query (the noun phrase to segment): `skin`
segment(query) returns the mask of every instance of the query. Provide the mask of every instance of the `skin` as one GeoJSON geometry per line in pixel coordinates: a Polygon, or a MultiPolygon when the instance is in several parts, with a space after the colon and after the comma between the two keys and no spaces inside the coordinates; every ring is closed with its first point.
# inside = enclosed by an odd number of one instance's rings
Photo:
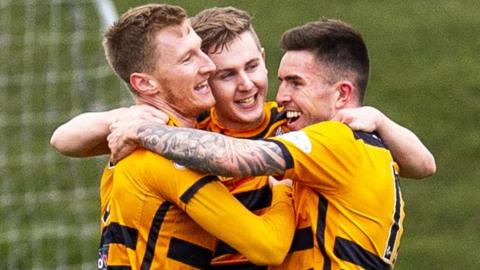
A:
{"type": "Polygon", "coordinates": [[[258,48],[250,31],[246,31],[233,40],[229,45],[219,52],[211,52],[208,54],[217,67],[217,70],[209,81],[216,101],[215,108],[215,112],[220,123],[226,128],[240,130],[247,130],[256,128],[262,121],[264,116],[263,109],[263,105],[266,99],[268,88],[268,83],[267,70],[265,64],[265,55],[263,49],[258,48]]]}
{"type": "MultiPolygon", "coordinates": [[[[109,146],[112,151],[112,161],[117,161],[130,152],[125,145],[138,144],[187,166],[218,175],[241,177],[253,175],[282,175],[286,164],[279,146],[272,142],[243,140],[231,138],[217,134],[197,130],[173,128],[139,121],[135,123],[125,123],[115,126],[113,132],[108,136],[109,146]]],[[[283,56],[279,69],[279,76],[281,83],[277,96],[277,101],[291,111],[300,112],[300,117],[291,117],[289,127],[296,130],[317,122],[333,119],[340,110],[359,107],[353,83],[347,79],[332,83],[320,76],[326,68],[321,63],[313,62],[313,53],[306,51],[289,51],[283,56]],[[297,70],[299,62],[309,68],[297,70]]],[[[436,170],[434,158],[425,148],[427,154],[421,157],[421,162],[428,164],[422,173],[433,174],[436,170]]]]}
{"type": "Polygon", "coordinates": [[[130,82],[133,87],[139,94],[136,103],[147,104],[157,108],[162,108],[165,112],[173,114],[185,126],[194,126],[195,118],[198,114],[214,105],[215,101],[208,83],[209,78],[215,70],[215,66],[208,56],[200,49],[201,40],[186,20],[182,25],[167,27],[163,29],[156,34],[156,52],[160,55],[156,64],[155,70],[152,74],[144,73],[133,73],[130,77],[130,82]]]}
{"type": "MultiPolygon", "coordinates": [[[[213,73],[211,65],[198,50],[185,49],[176,56],[171,44],[182,36],[182,32],[168,31],[170,42],[161,43],[159,50],[168,52],[179,60],[169,62],[169,68],[159,67],[155,74],[140,81],[143,89],[157,85],[170,79],[178,83],[186,92],[176,92],[169,83],[162,91],[176,97],[168,100],[150,100],[144,97],[139,103],[154,106],[174,115],[183,122],[184,126],[192,127],[194,123],[192,115],[196,115],[198,110],[189,110],[189,102],[205,107],[213,101],[208,97],[202,100],[202,95],[196,95],[195,86],[209,74],[214,73],[208,81],[216,101],[214,112],[222,126],[234,130],[250,130],[256,128],[264,118],[263,105],[268,87],[268,82],[264,51],[254,41],[249,31],[242,34],[220,52],[212,52],[208,54],[218,69],[213,73]],[[196,70],[190,67],[192,63],[204,63],[197,71],[196,79],[187,83],[184,78],[179,79],[167,78],[168,74],[183,74],[187,76],[196,70]],[[253,104],[241,104],[252,95],[254,99],[253,104]],[[193,56],[194,61],[186,58],[187,54],[193,56]],[[191,93],[182,97],[177,93],[191,93]],[[187,60],[183,66],[182,60],[187,60]]],[[[347,79],[333,84],[328,79],[327,69],[318,69],[313,56],[305,52],[294,51],[285,53],[279,71],[280,84],[277,101],[284,106],[290,120],[286,125],[293,131],[309,124],[330,119],[344,122],[353,128],[370,132],[377,131],[389,146],[401,169],[400,176],[420,179],[435,173],[436,169],[434,158],[428,150],[412,132],[395,123],[374,108],[355,108],[360,105],[356,100],[352,85],[347,79]],[[304,59],[303,64],[299,64],[298,59],[304,59]],[[347,103],[345,97],[353,96],[347,103]]],[[[110,153],[106,140],[111,128],[117,128],[119,120],[129,122],[136,121],[165,122],[168,116],[158,110],[149,110],[145,106],[134,106],[128,109],[122,108],[107,112],[82,114],[58,128],[52,136],[50,144],[61,153],[71,156],[83,157],[110,153]]],[[[182,31],[195,45],[199,38],[191,32],[187,25],[182,31]]],[[[112,154],[113,160],[118,160],[128,152],[124,148],[121,152],[112,154]]],[[[138,146],[131,141],[127,140],[131,152],[138,146]]]]}

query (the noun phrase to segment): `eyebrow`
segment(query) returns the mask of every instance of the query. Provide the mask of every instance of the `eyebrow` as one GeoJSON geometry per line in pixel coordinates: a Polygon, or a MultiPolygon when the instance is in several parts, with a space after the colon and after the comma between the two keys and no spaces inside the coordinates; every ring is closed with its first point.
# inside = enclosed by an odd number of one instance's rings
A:
{"type": "Polygon", "coordinates": [[[283,80],[279,75],[278,79],[281,80],[291,81],[294,80],[301,80],[302,78],[300,76],[296,75],[287,75],[289,76],[285,76],[283,80]]]}

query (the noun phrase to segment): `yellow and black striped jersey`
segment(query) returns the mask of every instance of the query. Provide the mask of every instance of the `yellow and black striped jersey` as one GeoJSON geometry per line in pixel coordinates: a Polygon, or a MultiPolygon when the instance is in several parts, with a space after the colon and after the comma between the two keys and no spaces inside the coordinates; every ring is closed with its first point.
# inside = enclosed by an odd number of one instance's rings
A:
{"type": "Polygon", "coordinates": [[[282,148],[287,164],[287,169],[284,177],[295,180],[294,191],[294,204],[296,212],[296,232],[290,252],[282,265],[270,269],[391,269],[394,264],[403,229],[404,212],[403,203],[398,180],[398,167],[391,155],[379,138],[372,134],[352,131],[349,127],[338,122],[329,121],[309,126],[299,131],[291,132],[271,139],[282,148]]]}
{"type": "Polygon", "coordinates": [[[287,121],[283,112],[282,114],[282,108],[275,102],[271,101],[264,104],[264,118],[261,124],[257,128],[249,130],[241,130],[229,129],[222,126],[217,117],[215,108],[210,109],[210,111],[203,114],[198,118],[197,128],[223,134],[231,137],[251,139],[262,139],[264,138],[283,134],[283,124],[287,121]]]}
{"type": "Polygon", "coordinates": [[[121,161],[114,167],[106,167],[101,182],[102,235],[99,253],[98,269],[203,269],[208,268],[218,241],[217,237],[249,256],[267,261],[258,249],[251,247],[253,241],[263,245],[273,243],[287,251],[294,230],[293,215],[293,204],[289,188],[284,186],[276,186],[273,193],[271,211],[260,217],[253,214],[243,207],[228,191],[218,178],[191,170],[146,150],[139,149],[121,161]],[[271,233],[275,228],[280,228],[279,232],[271,233]]]}
{"type": "MultiPolygon", "coordinates": [[[[197,127],[206,130],[238,138],[253,139],[261,139],[282,134],[285,132],[284,127],[286,120],[285,116],[276,102],[266,102],[264,105],[264,118],[261,124],[254,129],[246,130],[236,130],[223,127],[218,119],[215,108],[213,108],[207,113],[200,117],[197,127]]],[[[260,177],[248,177],[239,179],[224,177],[220,177],[221,181],[235,197],[248,209],[257,214],[263,214],[270,206],[272,197],[271,190],[268,184],[268,177],[262,176],[260,177]]],[[[235,269],[267,269],[264,267],[251,265],[246,258],[228,245],[220,241],[216,249],[212,263],[211,269],[233,269],[231,265],[236,265],[235,269]]]]}

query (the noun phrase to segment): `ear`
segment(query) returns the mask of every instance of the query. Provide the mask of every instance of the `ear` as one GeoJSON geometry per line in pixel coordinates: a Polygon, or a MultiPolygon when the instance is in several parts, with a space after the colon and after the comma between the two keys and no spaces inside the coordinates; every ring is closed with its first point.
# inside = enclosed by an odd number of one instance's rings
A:
{"type": "Polygon", "coordinates": [[[261,51],[262,57],[265,62],[266,59],[266,53],[264,48],[262,46],[261,51]]]}
{"type": "Polygon", "coordinates": [[[350,107],[350,106],[355,99],[355,89],[353,84],[349,81],[341,81],[337,83],[337,87],[336,88],[338,92],[338,96],[335,105],[337,109],[341,109],[343,108],[350,107]]]}
{"type": "Polygon", "coordinates": [[[140,95],[151,95],[156,93],[157,92],[158,82],[153,78],[149,75],[144,73],[132,73],[130,76],[130,84],[135,91],[140,95]]]}

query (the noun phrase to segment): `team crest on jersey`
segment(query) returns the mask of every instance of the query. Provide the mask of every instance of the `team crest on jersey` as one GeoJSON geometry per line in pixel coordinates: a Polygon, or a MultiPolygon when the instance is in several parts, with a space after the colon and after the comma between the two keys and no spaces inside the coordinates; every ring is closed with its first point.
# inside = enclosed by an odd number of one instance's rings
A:
{"type": "Polygon", "coordinates": [[[292,143],[298,148],[305,153],[309,154],[312,150],[312,146],[311,142],[309,138],[305,133],[304,131],[294,131],[283,134],[279,137],[282,138],[292,143]]]}

